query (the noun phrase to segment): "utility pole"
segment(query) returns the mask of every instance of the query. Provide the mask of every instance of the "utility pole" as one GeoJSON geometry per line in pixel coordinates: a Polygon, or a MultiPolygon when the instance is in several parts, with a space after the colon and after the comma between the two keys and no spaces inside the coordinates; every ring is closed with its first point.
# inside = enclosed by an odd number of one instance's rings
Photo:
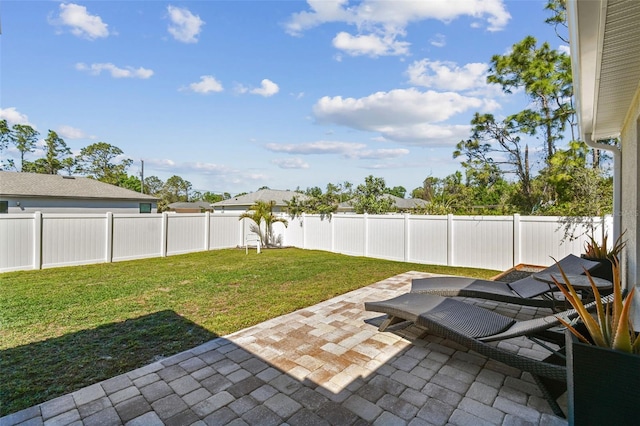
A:
{"type": "Polygon", "coordinates": [[[144,160],[141,160],[141,193],[144,193],[144,160]]]}

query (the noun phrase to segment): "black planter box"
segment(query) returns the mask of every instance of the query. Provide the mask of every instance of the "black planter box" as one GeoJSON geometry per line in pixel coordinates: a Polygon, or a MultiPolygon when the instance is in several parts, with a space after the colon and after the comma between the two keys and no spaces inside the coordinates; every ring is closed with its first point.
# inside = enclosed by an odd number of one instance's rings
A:
{"type": "Polygon", "coordinates": [[[609,259],[604,259],[594,258],[588,257],[583,254],[581,258],[592,261],[601,263],[591,270],[589,272],[591,276],[601,278],[613,282],[613,272],[612,263],[609,259]]]}
{"type": "Polygon", "coordinates": [[[640,356],[582,343],[566,330],[567,379],[568,399],[568,416],[570,425],[613,425],[618,426],[639,424],[640,403],[640,356]]]}

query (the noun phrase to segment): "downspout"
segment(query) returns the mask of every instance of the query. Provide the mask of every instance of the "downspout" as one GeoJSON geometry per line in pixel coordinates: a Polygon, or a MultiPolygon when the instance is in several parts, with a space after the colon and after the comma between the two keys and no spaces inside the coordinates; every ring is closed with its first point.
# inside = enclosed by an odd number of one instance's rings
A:
{"type": "Polygon", "coordinates": [[[593,141],[591,132],[590,133],[585,134],[585,142],[590,148],[604,150],[611,152],[613,156],[613,236],[612,241],[616,241],[621,233],[621,151],[616,145],[609,145],[593,141]]]}

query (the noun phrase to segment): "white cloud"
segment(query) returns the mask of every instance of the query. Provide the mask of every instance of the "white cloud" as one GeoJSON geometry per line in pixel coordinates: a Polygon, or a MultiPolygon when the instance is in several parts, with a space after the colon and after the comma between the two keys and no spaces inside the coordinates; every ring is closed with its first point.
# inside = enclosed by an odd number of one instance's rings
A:
{"type": "Polygon", "coordinates": [[[365,148],[366,144],[334,141],[315,141],[317,142],[312,142],[297,144],[282,144],[270,143],[265,145],[266,149],[273,152],[284,152],[290,154],[308,155],[317,154],[341,154],[346,155],[357,150],[365,148]]]}
{"type": "Polygon", "coordinates": [[[265,97],[269,97],[274,95],[279,92],[279,86],[275,83],[268,79],[263,79],[261,82],[261,87],[250,90],[250,93],[260,95],[265,97]]]}
{"type": "Polygon", "coordinates": [[[142,67],[136,68],[127,65],[125,68],[120,68],[111,63],[96,63],[89,65],[82,63],[77,63],[75,68],[80,71],[86,71],[93,75],[99,75],[103,71],[110,73],[113,78],[130,78],[149,79],[154,73],[154,71],[142,67]]]}
{"type": "Polygon", "coordinates": [[[89,14],[86,7],[72,3],[66,4],[63,3],[59,5],[60,13],[58,17],[50,20],[51,25],[64,26],[70,27],[70,30],[73,35],[91,40],[107,37],[110,33],[107,24],[103,22],[99,16],[89,14]]]}
{"type": "Polygon", "coordinates": [[[391,149],[366,149],[366,145],[361,143],[357,143],[333,141],[316,141],[307,143],[293,144],[280,144],[272,143],[265,145],[266,149],[273,152],[278,152],[301,155],[315,155],[320,154],[325,155],[336,154],[351,159],[382,159],[399,157],[408,154],[409,150],[403,148],[391,149]]]}
{"type": "Polygon", "coordinates": [[[205,22],[197,15],[192,14],[188,9],[169,5],[167,8],[171,22],[168,27],[169,33],[178,41],[186,43],[195,43],[198,41],[198,37],[205,22]]]}
{"type": "Polygon", "coordinates": [[[309,169],[309,164],[299,158],[291,158],[289,159],[275,159],[271,161],[274,164],[283,169],[309,169]]]}
{"type": "Polygon", "coordinates": [[[81,130],[68,125],[60,125],[57,130],[58,135],[64,139],[83,139],[87,138],[94,139],[96,138],[94,136],[90,136],[81,130]]]}
{"type": "MultiPolygon", "coordinates": [[[[502,0],[468,0],[462,1],[440,0],[418,1],[390,1],[364,0],[352,6],[348,0],[307,0],[309,10],[292,14],[284,29],[291,35],[301,35],[304,31],[326,23],[343,23],[355,26],[357,30],[357,35],[350,35],[346,33],[339,33],[333,40],[334,46],[352,55],[357,52],[371,56],[378,56],[375,51],[383,51],[387,54],[407,54],[409,43],[395,41],[396,37],[405,35],[405,30],[410,23],[431,19],[447,23],[461,17],[467,16],[476,20],[471,25],[475,27],[484,24],[488,31],[498,31],[503,29],[511,18],[502,0]],[[386,50],[382,49],[386,44],[386,50]]],[[[436,39],[436,45],[440,42],[436,39]]]]}
{"type": "Polygon", "coordinates": [[[349,155],[348,154],[348,158],[357,159],[384,159],[395,158],[403,156],[409,154],[410,151],[408,149],[400,148],[394,149],[381,149],[367,150],[357,151],[349,155]]]}
{"type": "Polygon", "coordinates": [[[234,91],[239,94],[244,94],[249,93],[259,95],[265,97],[269,97],[274,95],[279,92],[279,86],[275,83],[268,79],[263,79],[261,82],[261,87],[251,89],[247,87],[242,84],[237,83],[234,88],[234,91]]]}
{"type": "Polygon", "coordinates": [[[451,62],[435,61],[431,61],[426,59],[415,62],[408,67],[407,72],[409,78],[409,82],[414,85],[441,90],[446,90],[465,91],[475,89],[486,88],[488,85],[486,81],[488,68],[488,65],[484,63],[470,63],[460,67],[456,64],[451,62]]]}
{"type": "Polygon", "coordinates": [[[338,49],[352,56],[360,56],[365,55],[373,57],[392,55],[405,55],[409,53],[409,42],[396,41],[395,36],[381,36],[372,34],[366,35],[361,35],[353,36],[345,32],[339,32],[333,40],[333,46],[338,49]]]}
{"type": "Polygon", "coordinates": [[[436,47],[442,47],[446,46],[446,39],[445,35],[441,34],[437,34],[429,40],[430,44],[436,47]]]}
{"type": "Polygon", "coordinates": [[[16,124],[30,125],[29,120],[27,115],[19,112],[15,107],[10,107],[8,108],[0,108],[0,119],[3,119],[7,121],[8,126],[12,126],[16,124]]]}
{"type": "Polygon", "coordinates": [[[464,16],[485,20],[489,31],[495,31],[503,29],[511,17],[506,9],[502,0],[469,0],[461,1],[439,0],[400,2],[365,0],[354,6],[349,5],[349,0],[307,0],[310,10],[293,14],[285,26],[286,30],[291,34],[296,35],[308,29],[330,22],[343,22],[357,25],[361,28],[366,26],[379,25],[389,28],[405,28],[409,23],[429,19],[435,19],[447,23],[464,16]]]}
{"type": "Polygon", "coordinates": [[[479,108],[483,106],[483,101],[477,98],[464,96],[453,92],[441,92],[430,91],[422,92],[412,88],[410,89],[398,89],[387,92],[378,92],[361,99],[324,96],[314,105],[313,110],[316,117],[321,123],[332,123],[346,125],[364,130],[373,130],[393,124],[412,124],[418,122],[440,122],[448,119],[471,108],[479,108]]]}
{"type": "Polygon", "coordinates": [[[199,93],[205,94],[213,92],[220,92],[224,90],[223,85],[213,76],[209,75],[205,75],[200,77],[200,81],[192,83],[186,88],[182,88],[181,90],[189,90],[194,92],[199,93]]]}
{"type": "Polygon", "coordinates": [[[565,54],[570,55],[570,46],[566,45],[561,45],[558,47],[558,51],[565,54]]]}
{"type": "Polygon", "coordinates": [[[459,141],[462,129],[468,134],[469,127],[444,124],[436,124],[450,119],[456,115],[472,109],[488,110],[497,106],[495,101],[467,96],[452,92],[421,91],[413,88],[393,90],[388,92],[379,92],[363,98],[322,97],[312,108],[318,123],[340,125],[359,130],[378,132],[387,139],[405,143],[424,144],[438,144],[450,145],[459,141]]]}

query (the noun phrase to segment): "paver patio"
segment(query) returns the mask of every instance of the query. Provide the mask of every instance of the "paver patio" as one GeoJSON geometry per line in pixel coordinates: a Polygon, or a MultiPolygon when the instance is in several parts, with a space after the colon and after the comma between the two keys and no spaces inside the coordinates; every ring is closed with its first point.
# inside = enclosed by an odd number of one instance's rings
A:
{"type": "MultiPolygon", "coordinates": [[[[381,314],[364,311],[363,302],[390,298],[409,290],[411,278],[429,276],[424,273],[408,272],[209,342],[190,350],[16,413],[0,418],[0,425],[196,425],[356,425],[365,424],[388,425],[567,425],[566,420],[554,416],[530,375],[471,352],[456,344],[426,333],[424,329],[408,324],[385,333],[377,332],[381,314]]],[[[538,315],[535,308],[474,301],[523,320],[538,315]]],[[[547,353],[524,337],[499,344],[541,358],[547,353]]]]}

